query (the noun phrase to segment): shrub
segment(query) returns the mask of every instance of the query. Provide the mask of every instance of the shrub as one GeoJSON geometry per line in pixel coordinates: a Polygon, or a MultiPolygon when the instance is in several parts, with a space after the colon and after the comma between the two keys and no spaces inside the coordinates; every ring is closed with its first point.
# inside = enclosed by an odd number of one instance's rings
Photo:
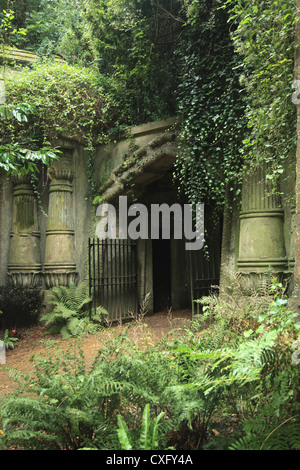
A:
{"type": "Polygon", "coordinates": [[[26,288],[9,284],[6,285],[0,287],[0,309],[3,313],[0,317],[0,321],[3,328],[31,326],[38,323],[38,319],[42,311],[43,301],[43,297],[40,288],[26,288]]]}
{"type": "Polygon", "coordinates": [[[23,103],[30,103],[34,115],[22,128],[20,124],[16,130],[16,134],[20,139],[20,133],[32,140],[32,136],[36,136],[41,133],[48,140],[67,134],[69,138],[77,138],[86,143],[96,137],[101,139],[107,131],[110,119],[116,120],[113,101],[110,95],[112,82],[90,69],[71,66],[65,63],[45,62],[35,64],[30,68],[24,68],[16,75],[9,78],[6,85],[8,101],[16,105],[23,103]]]}

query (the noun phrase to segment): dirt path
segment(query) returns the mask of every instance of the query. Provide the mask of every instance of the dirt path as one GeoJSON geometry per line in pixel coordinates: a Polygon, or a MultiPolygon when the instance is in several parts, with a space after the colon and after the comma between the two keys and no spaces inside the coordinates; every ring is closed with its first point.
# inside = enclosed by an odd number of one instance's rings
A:
{"type": "MultiPolygon", "coordinates": [[[[10,393],[16,388],[16,384],[9,375],[9,370],[14,369],[26,373],[28,373],[33,370],[32,356],[38,353],[47,353],[47,343],[54,340],[61,348],[69,349],[70,343],[74,340],[62,340],[60,335],[45,335],[45,330],[43,327],[37,326],[19,332],[22,336],[16,344],[15,348],[7,351],[5,365],[0,365],[0,397],[10,393]]],[[[144,327],[142,328],[140,324],[134,323],[130,328],[128,334],[130,338],[138,344],[146,338],[151,339],[152,344],[160,340],[171,330],[175,328],[180,328],[188,325],[192,318],[192,314],[190,310],[182,310],[170,313],[162,312],[149,316],[145,317],[143,321],[144,327]]],[[[127,326],[123,324],[104,329],[95,335],[90,335],[81,339],[82,348],[87,365],[91,364],[101,345],[104,341],[109,339],[111,335],[118,334],[127,326]]]]}

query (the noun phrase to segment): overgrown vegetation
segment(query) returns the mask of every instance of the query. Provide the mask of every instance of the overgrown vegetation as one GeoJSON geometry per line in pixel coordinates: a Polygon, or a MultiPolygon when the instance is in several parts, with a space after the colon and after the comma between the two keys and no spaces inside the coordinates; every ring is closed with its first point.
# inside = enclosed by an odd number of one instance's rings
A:
{"type": "Polygon", "coordinates": [[[244,94],[239,82],[241,60],[235,52],[230,33],[235,26],[230,23],[228,11],[221,9],[223,2],[216,0],[211,2],[200,1],[184,2],[187,10],[187,19],[188,29],[178,50],[178,58],[180,66],[180,83],[177,91],[178,109],[183,118],[180,143],[177,162],[175,168],[175,180],[179,190],[186,195],[190,203],[194,204],[200,201],[216,204],[220,208],[224,206],[226,188],[234,195],[239,196],[243,158],[243,144],[246,128],[244,94]]]}
{"type": "Polygon", "coordinates": [[[17,130],[11,129],[12,134],[16,133],[25,140],[29,138],[32,142],[35,135],[37,141],[47,139],[55,143],[56,139],[62,136],[77,140],[87,145],[89,141],[101,143],[108,129],[117,118],[113,100],[110,96],[112,85],[106,78],[97,74],[92,70],[71,66],[65,63],[44,62],[35,64],[31,69],[25,69],[8,81],[6,90],[8,102],[18,105],[23,102],[30,102],[32,113],[25,125],[18,124],[17,130]]]}
{"type": "MultiPolygon", "coordinates": [[[[182,116],[181,138],[174,176],[177,185],[191,203],[211,201],[222,209],[228,194],[239,198],[241,180],[249,166],[269,164],[267,178],[274,183],[294,164],[296,133],[296,109],[291,99],[295,5],[292,0],[269,0],[246,2],[239,0],[189,0],[167,1],[137,0],[1,1],[1,46],[12,44],[38,53],[38,63],[6,81],[8,104],[0,108],[1,128],[0,167],[6,171],[18,170],[27,171],[37,170],[37,161],[48,165],[57,155],[53,148],[56,138],[66,135],[83,143],[90,155],[89,170],[93,172],[92,160],[95,146],[122,127],[177,114],[182,116]],[[51,60],[52,53],[59,53],[67,62],[59,63],[51,60]]],[[[147,340],[147,347],[141,349],[126,335],[132,326],[100,348],[91,370],[86,368],[80,345],[77,352],[52,351],[46,357],[34,358],[35,373],[31,376],[16,374],[21,388],[3,401],[0,412],[0,446],[30,449],[166,449],[238,449],[247,450],[300,449],[299,402],[300,398],[299,367],[293,347],[299,340],[299,324],[294,312],[289,310],[282,286],[274,283],[269,296],[247,295],[228,281],[227,289],[216,298],[201,299],[205,313],[178,336],[174,333],[155,345],[147,340]]],[[[60,287],[52,291],[55,310],[43,318],[47,325],[66,337],[88,332],[94,327],[87,315],[90,298],[85,290],[72,286],[68,291],[60,287]]],[[[22,296],[25,292],[5,290],[0,300],[5,319],[35,315],[39,298],[22,296]],[[16,303],[19,309],[25,305],[26,312],[15,310],[16,303]]]]}
{"type": "MultiPolygon", "coordinates": [[[[0,412],[0,427],[3,431],[0,442],[3,449],[13,445],[22,449],[56,449],[67,450],[84,448],[93,449],[164,449],[169,448],[202,450],[217,449],[266,450],[300,449],[299,394],[299,367],[292,359],[294,342],[299,336],[299,323],[294,319],[295,313],[287,308],[285,296],[272,293],[264,301],[264,306],[258,315],[256,298],[249,297],[244,300],[243,314],[234,315],[229,297],[209,305],[204,314],[179,333],[175,329],[155,345],[148,337],[147,346],[140,347],[130,333],[132,328],[138,328],[139,340],[143,337],[143,325],[129,325],[118,335],[113,335],[101,345],[91,368],[87,369],[79,341],[67,351],[59,350],[59,345],[50,340],[48,354],[34,357],[34,373],[30,375],[12,374],[19,383],[18,391],[3,400],[0,412]]],[[[281,292],[281,285],[275,285],[277,294],[281,292]]]]}
{"type": "MultiPolygon", "coordinates": [[[[3,0],[0,6],[8,12],[15,11],[5,37],[6,42],[32,50],[39,55],[41,62],[30,71],[25,71],[8,86],[9,98],[13,104],[34,103],[34,118],[22,129],[29,132],[21,133],[26,141],[46,143],[54,135],[67,132],[71,137],[83,137],[89,150],[117,127],[137,124],[175,114],[182,114],[181,143],[174,175],[177,187],[191,203],[213,201],[222,208],[227,198],[239,197],[240,185],[244,170],[249,171],[249,165],[269,164],[267,178],[275,184],[288,168],[294,164],[296,111],[291,99],[293,67],[295,5],[293,1],[264,0],[247,3],[237,0],[220,1],[194,0],[160,1],[142,0],[118,1],[100,0],[61,1],[37,0],[32,2],[16,0],[12,1],[3,0]],[[58,53],[67,60],[65,64],[42,62],[54,53],[58,53]]],[[[19,125],[7,139],[13,143],[20,131],[19,125]]]]}

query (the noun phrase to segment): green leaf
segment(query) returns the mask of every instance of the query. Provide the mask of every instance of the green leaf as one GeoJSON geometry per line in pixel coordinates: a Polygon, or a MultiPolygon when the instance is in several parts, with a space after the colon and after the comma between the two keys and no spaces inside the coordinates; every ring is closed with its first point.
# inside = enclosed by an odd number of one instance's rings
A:
{"type": "Polygon", "coordinates": [[[142,425],[140,437],[139,444],[140,449],[145,450],[150,450],[151,448],[151,437],[150,428],[151,424],[150,413],[150,405],[146,404],[143,412],[142,421],[142,425]]]}
{"type": "Polygon", "coordinates": [[[155,450],[158,449],[159,441],[159,435],[158,430],[159,426],[159,422],[165,414],[164,412],[161,412],[153,421],[151,428],[152,441],[151,450],[155,450]]]}
{"type": "Polygon", "coordinates": [[[120,444],[121,444],[122,450],[132,450],[133,446],[129,430],[124,418],[120,415],[117,416],[118,426],[117,431],[120,444]]]}

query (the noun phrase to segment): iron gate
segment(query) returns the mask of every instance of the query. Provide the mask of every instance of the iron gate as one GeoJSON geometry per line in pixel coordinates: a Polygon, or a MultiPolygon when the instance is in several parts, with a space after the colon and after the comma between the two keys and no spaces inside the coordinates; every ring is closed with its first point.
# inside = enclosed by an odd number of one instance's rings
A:
{"type": "Polygon", "coordinates": [[[208,296],[213,293],[218,295],[219,289],[221,256],[222,228],[222,220],[214,222],[208,216],[206,220],[205,248],[200,250],[190,251],[190,266],[191,288],[192,310],[193,313],[200,313],[200,304],[195,301],[204,296],[208,296]]]}
{"type": "Polygon", "coordinates": [[[104,307],[108,312],[110,321],[115,321],[129,318],[137,312],[138,305],[137,296],[137,257],[136,242],[131,240],[111,239],[97,239],[89,239],[89,291],[93,298],[90,307],[90,313],[95,312],[98,306],[104,307]]]}

